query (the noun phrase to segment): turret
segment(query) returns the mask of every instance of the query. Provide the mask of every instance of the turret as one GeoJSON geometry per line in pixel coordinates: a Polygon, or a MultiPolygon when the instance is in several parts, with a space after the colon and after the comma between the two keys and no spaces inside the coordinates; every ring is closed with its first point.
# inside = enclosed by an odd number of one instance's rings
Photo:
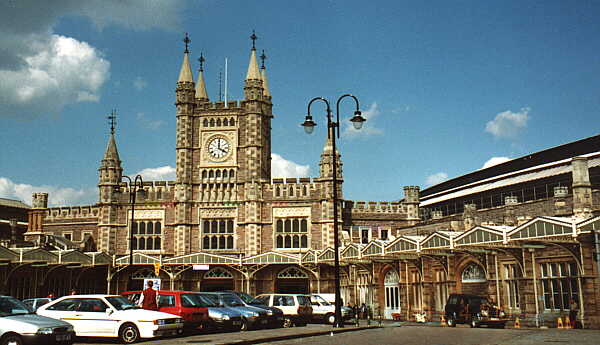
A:
{"type": "Polygon", "coordinates": [[[176,94],[177,99],[175,104],[177,109],[176,138],[176,180],[179,182],[189,182],[191,178],[190,164],[191,160],[191,142],[192,132],[191,117],[194,111],[196,95],[189,59],[189,44],[191,41],[186,33],[184,40],[185,45],[184,56],[177,83],[176,94]]]}
{"type": "Polygon", "coordinates": [[[573,215],[579,218],[587,218],[592,217],[592,191],[589,173],[588,161],[586,157],[574,157],[571,162],[573,183],[572,187],[573,193],[573,215]]]}
{"type": "MultiPolygon", "coordinates": [[[[324,147],[319,164],[320,168],[320,178],[322,179],[333,178],[333,147],[331,138],[328,137],[324,146],[324,147]]],[[[336,150],[336,155],[337,173],[336,175],[338,180],[343,180],[342,168],[343,164],[341,160],[341,154],[336,150]]]]}
{"type": "Polygon", "coordinates": [[[111,128],[111,132],[105,152],[100,164],[99,170],[99,203],[109,203],[117,201],[113,199],[114,192],[118,187],[122,178],[122,169],[114,134],[115,128],[116,113],[114,110],[109,117],[111,128]]]}
{"type": "Polygon", "coordinates": [[[244,95],[246,100],[263,100],[263,83],[260,71],[258,66],[256,54],[255,41],[257,37],[254,32],[251,37],[253,44],[252,48],[246,77],[245,82],[244,91],[244,95]]]}

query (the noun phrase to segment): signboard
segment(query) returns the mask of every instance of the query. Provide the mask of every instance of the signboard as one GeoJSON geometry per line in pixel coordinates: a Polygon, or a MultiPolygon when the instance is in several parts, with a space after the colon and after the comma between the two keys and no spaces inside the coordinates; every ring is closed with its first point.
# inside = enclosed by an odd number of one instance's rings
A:
{"type": "Polygon", "coordinates": [[[145,278],[144,281],[143,289],[146,289],[148,281],[152,281],[153,283],[153,290],[160,290],[161,284],[161,279],[157,278],[145,278]]]}
{"type": "Polygon", "coordinates": [[[203,264],[194,264],[192,268],[194,269],[192,270],[209,270],[209,265],[203,264]]]}

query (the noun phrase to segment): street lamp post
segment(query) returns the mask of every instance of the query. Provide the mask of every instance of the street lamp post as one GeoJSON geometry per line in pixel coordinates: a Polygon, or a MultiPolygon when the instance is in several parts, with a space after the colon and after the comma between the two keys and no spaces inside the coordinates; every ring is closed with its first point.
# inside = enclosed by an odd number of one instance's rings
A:
{"type": "Polygon", "coordinates": [[[306,133],[311,134],[314,130],[316,124],[313,120],[310,111],[311,105],[318,100],[324,102],[327,106],[326,111],[328,135],[332,142],[332,161],[333,193],[332,197],[333,201],[334,246],[335,302],[335,319],[333,327],[340,328],[344,327],[341,311],[340,276],[339,251],[338,218],[338,196],[336,136],[339,138],[339,108],[341,100],[347,97],[351,97],[356,102],[356,109],[353,116],[350,120],[353,124],[355,129],[360,129],[366,120],[361,114],[359,107],[359,102],[357,98],[350,94],[344,94],[337,99],[336,106],[336,120],[332,121],[332,113],[329,101],[322,97],[314,97],[308,104],[308,111],[305,120],[302,124],[306,133]]]}
{"type": "MultiPolygon", "coordinates": [[[[135,205],[138,188],[140,189],[140,192],[143,192],[143,181],[141,175],[136,175],[133,180],[129,176],[123,175],[123,177],[129,181],[130,190],[129,191],[131,210],[130,234],[129,245],[129,262],[130,270],[133,263],[133,247],[134,239],[133,235],[134,217],[135,205]]],[[[128,285],[129,290],[133,289],[133,282],[132,273],[130,273],[128,285]]]]}

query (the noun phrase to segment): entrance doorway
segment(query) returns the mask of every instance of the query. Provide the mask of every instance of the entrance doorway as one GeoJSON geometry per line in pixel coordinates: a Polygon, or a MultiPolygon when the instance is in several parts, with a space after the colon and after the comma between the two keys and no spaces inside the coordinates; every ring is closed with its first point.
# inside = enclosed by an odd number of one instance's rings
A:
{"type": "Polygon", "coordinates": [[[310,293],[309,278],[307,273],[300,269],[293,266],[291,266],[283,270],[278,273],[277,278],[275,289],[277,293],[302,294],[306,294],[310,293]]]}
{"type": "Polygon", "coordinates": [[[401,312],[400,311],[399,278],[397,272],[393,270],[387,272],[384,280],[385,298],[384,318],[389,319],[393,319],[392,314],[401,312]]]}

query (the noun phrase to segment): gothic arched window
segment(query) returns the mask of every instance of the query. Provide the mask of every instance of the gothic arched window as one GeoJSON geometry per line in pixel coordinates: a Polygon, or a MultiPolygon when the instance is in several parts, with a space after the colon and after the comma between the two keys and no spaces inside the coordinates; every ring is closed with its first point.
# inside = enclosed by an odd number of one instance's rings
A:
{"type": "Polygon", "coordinates": [[[462,282],[466,283],[470,283],[485,282],[487,281],[484,269],[479,265],[474,263],[470,263],[463,271],[461,276],[462,282]]]}
{"type": "Polygon", "coordinates": [[[309,278],[308,274],[304,271],[294,266],[291,266],[285,269],[284,269],[278,273],[277,278],[280,279],[307,279],[309,278]]]}
{"type": "Polygon", "coordinates": [[[227,270],[221,267],[216,267],[206,272],[206,273],[203,278],[206,279],[231,279],[234,277],[233,276],[230,271],[227,270]]]}

